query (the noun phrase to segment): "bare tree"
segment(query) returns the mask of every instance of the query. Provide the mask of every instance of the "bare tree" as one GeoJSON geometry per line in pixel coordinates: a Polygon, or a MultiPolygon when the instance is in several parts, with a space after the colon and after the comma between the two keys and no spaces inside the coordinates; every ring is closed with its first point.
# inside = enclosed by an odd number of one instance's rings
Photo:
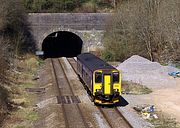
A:
{"type": "MultiPolygon", "coordinates": [[[[180,47],[180,4],[179,0],[135,0],[137,1],[131,0],[122,1],[118,11],[113,18],[110,23],[113,27],[107,29],[105,36],[105,49],[108,49],[109,45],[106,44],[112,44],[112,42],[119,44],[119,53],[116,54],[124,57],[117,57],[117,59],[125,59],[133,54],[138,54],[144,56],[148,58],[152,61],[156,60],[157,61],[162,61],[166,62],[169,60],[176,60],[180,59],[179,55],[180,47]]],[[[115,50],[111,47],[110,52],[115,50]]]]}
{"type": "Polygon", "coordinates": [[[8,74],[7,72],[10,66],[9,61],[9,55],[8,51],[9,45],[8,47],[8,43],[7,39],[5,42],[5,39],[1,38],[0,39],[0,47],[1,45],[0,50],[0,68],[1,66],[0,71],[0,84],[5,83],[7,83],[8,78],[8,74]]]}

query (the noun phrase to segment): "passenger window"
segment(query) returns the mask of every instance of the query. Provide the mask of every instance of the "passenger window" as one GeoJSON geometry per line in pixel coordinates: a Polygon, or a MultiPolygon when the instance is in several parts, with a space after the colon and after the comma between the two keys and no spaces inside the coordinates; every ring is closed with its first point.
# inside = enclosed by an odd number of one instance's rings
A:
{"type": "Polygon", "coordinates": [[[102,83],[102,73],[98,72],[96,72],[95,75],[95,83],[102,83]]]}
{"type": "Polygon", "coordinates": [[[118,83],[119,81],[119,73],[118,72],[114,72],[113,75],[113,83],[118,83]]]}

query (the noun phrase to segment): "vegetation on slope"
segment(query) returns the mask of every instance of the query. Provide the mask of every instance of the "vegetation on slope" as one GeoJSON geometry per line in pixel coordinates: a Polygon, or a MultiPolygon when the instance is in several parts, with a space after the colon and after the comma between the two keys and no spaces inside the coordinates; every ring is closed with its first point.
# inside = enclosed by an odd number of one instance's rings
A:
{"type": "Polygon", "coordinates": [[[29,28],[28,27],[27,14],[25,13],[25,9],[22,3],[18,0],[0,0],[1,3],[0,8],[0,37],[4,39],[2,40],[9,40],[7,41],[6,41],[12,49],[12,51],[18,50],[24,53],[25,52],[29,52],[35,49],[35,46],[31,44],[34,43],[32,39],[32,37],[29,30],[31,29],[29,28]],[[28,50],[27,48],[28,46],[28,50]]]}
{"type": "Polygon", "coordinates": [[[172,61],[180,61],[180,6],[179,0],[129,0],[127,1],[123,1],[117,11],[117,12],[109,22],[109,26],[106,32],[104,42],[105,49],[103,55],[104,59],[109,60],[120,60],[122,61],[134,54],[140,55],[148,58],[153,61],[165,62],[172,61]]]}
{"type": "Polygon", "coordinates": [[[122,93],[125,94],[139,95],[152,93],[152,89],[149,88],[143,85],[136,83],[134,83],[130,81],[122,81],[122,93]]]}
{"type": "Polygon", "coordinates": [[[4,120],[4,116],[9,112],[7,111],[12,109],[11,100],[12,93],[13,94],[19,94],[19,93],[15,88],[16,81],[15,77],[17,73],[18,68],[17,64],[19,57],[17,57],[25,53],[31,52],[35,49],[35,45],[33,44],[33,40],[29,31],[27,19],[26,15],[25,10],[22,3],[18,0],[0,0],[0,52],[0,102],[0,123],[4,120]]]}
{"type": "Polygon", "coordinates": [[[52,13],[63,12],[92,12],[103,11],[103,12],[107,10],[112,10],[114,3],[113,5],[114,0],[24,0],[24,4],[28,12],[48,12],[52,13]]]}

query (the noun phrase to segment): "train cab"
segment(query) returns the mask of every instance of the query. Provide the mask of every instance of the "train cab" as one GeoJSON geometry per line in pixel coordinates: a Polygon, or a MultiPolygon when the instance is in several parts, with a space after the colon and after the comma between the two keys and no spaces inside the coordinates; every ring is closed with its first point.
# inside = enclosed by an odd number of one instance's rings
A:
{"type": "Polygon", "coordinates": [[[101,59],[94,55],[90,53],[83,53],[77,56],[77,68],[78,74],[80,78],[86,86],[87,88],[88,93],[90,94],[95,104],[114,104],[118,102],[119,102],[119,97],[121,94],[121,72],[114,67],[110,65],[101,59]]]}
{"type": "Polygon", "coordinates": [[[121,76],[119,71],[117,70],[107,70],[102,69],[94,71],[93,78],[93,90],[94,102],[100,104],[113,104],[119,102],[119,97],[121,94],[121,76]]]}

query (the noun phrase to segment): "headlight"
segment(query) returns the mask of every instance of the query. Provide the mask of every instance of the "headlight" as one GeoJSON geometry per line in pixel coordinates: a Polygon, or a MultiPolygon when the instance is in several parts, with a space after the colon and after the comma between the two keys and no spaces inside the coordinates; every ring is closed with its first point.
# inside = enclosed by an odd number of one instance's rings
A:
{"type": "Polygon", "coordinates": [[[119,92],[119,89],[114,89],[114,92],[119,92]]]}
{"type": "Polygon", "coordinates": [[[96,89],[96,92],[101,92],[101,89],[96,89]]]}

